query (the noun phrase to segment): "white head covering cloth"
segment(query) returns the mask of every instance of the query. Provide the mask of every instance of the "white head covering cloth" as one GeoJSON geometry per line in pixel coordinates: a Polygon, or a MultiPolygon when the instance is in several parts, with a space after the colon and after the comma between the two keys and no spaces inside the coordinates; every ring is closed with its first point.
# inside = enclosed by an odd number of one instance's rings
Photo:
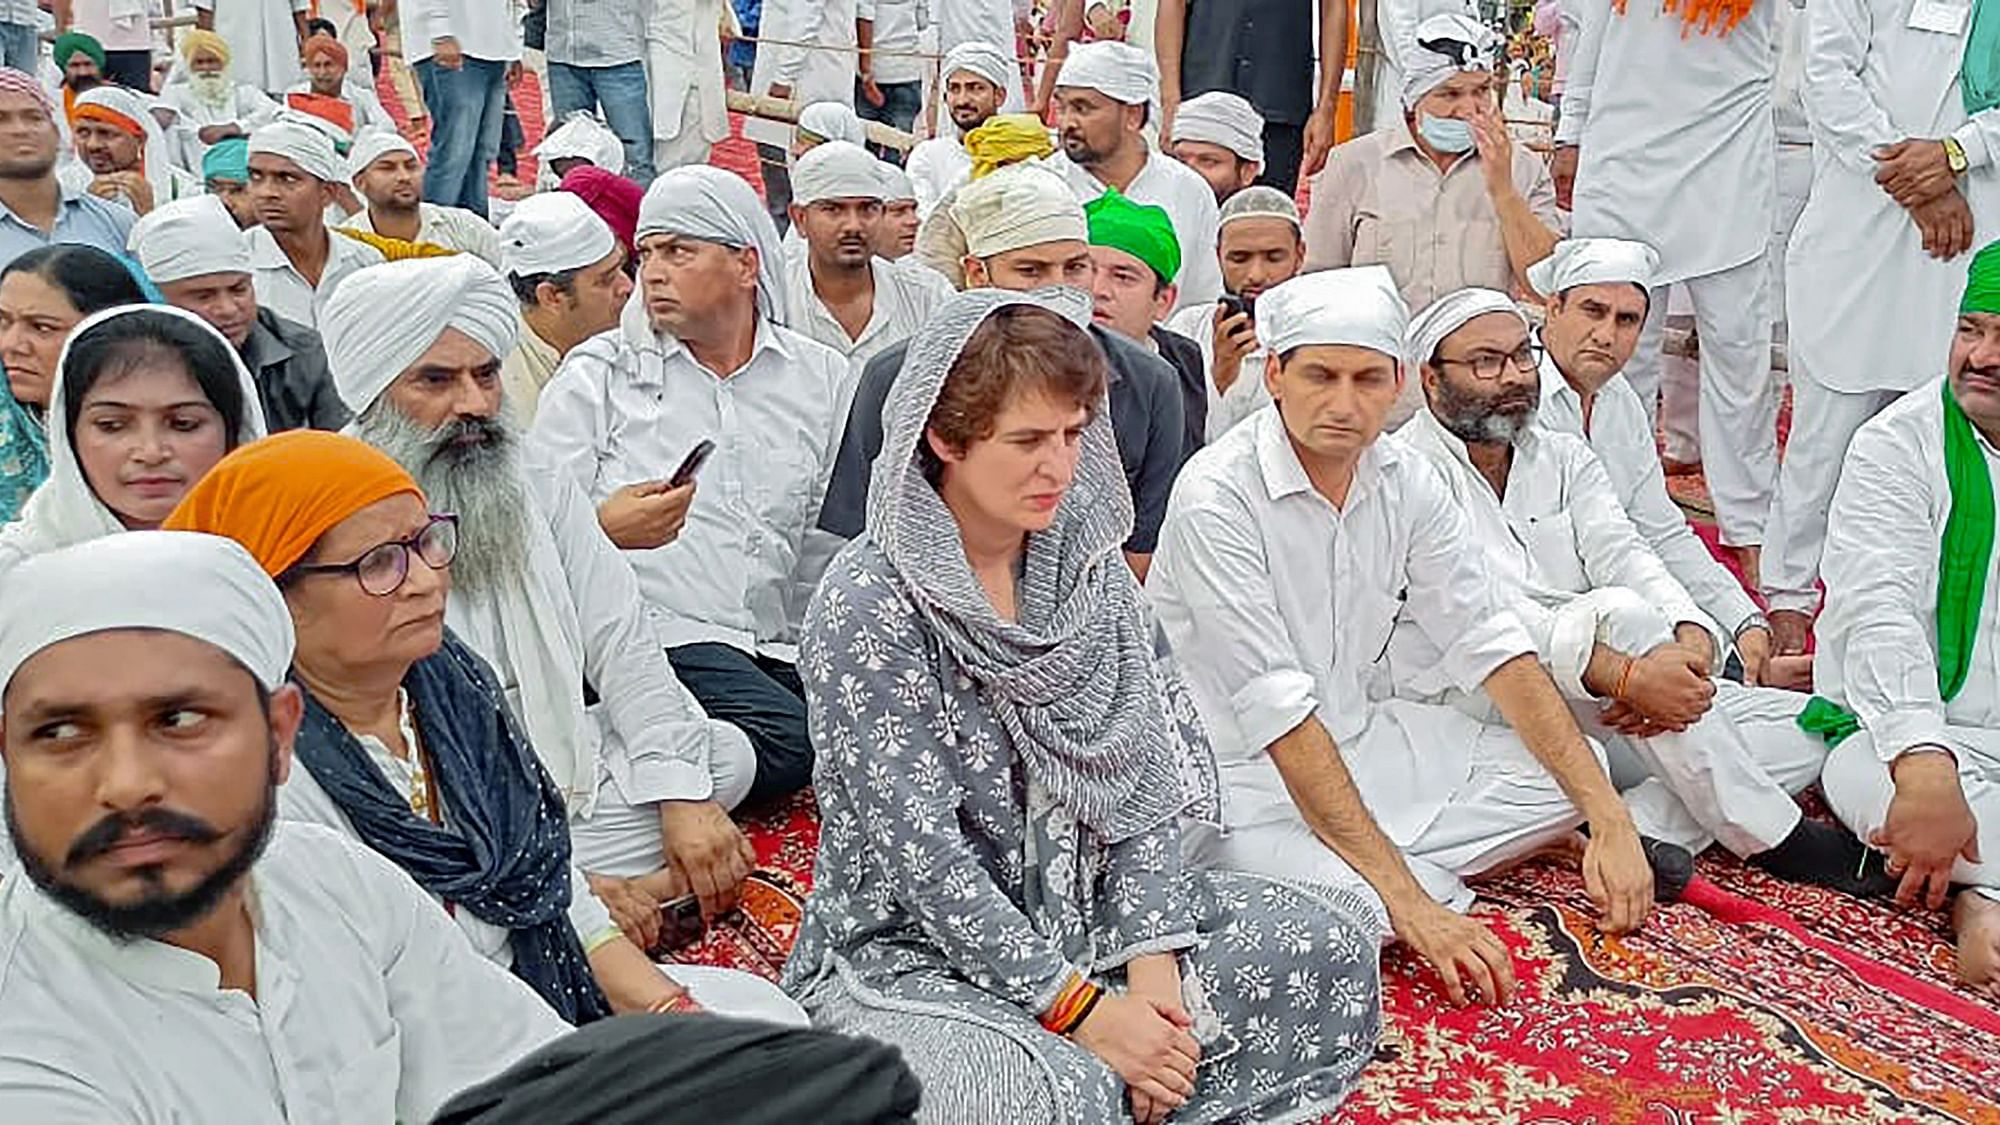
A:
{"type": "Polygon", "coordinates": [[[143,173],[152,191],[156,204],[169,201],[172,193],[172,161],[163,132],[151,109],[151,100],[121,86],[106,84],[94,88],[79,96],[75,104],[79,107],[91,105],[110,110],[133,121],[143,132],[141,155],[143,173]]]}
{"type": "Polygon", "coordinates": [[[1405,358],[1414,367],[1429,361],[1444,340],[1475,318],[1486,314],[1503,313],[1516,317],[1525,326],[1528,322],[1518,305],[1506,294],[1491,289],[1471,287],[1446,294],[1421,311],[1410,323],[1406,336],[1405,358]]]}
{"type": "Polygon", "coordinates": [[[1176,112],[1173,127],[1173,139],[1215,144],[1227,149],[1244,161],[1261,164],[1265,158],[1262,134],[1265,123],[1263,118],[1249,102],[1237,94],[1225,91],[1211,91],[1182,102],[1176,112]]]}
{"type": "Polygon", "coordinates": [[[1089,241],[1085,213],[1066,183],[1047,170],[1026,164],[1009,166],[959,188],[950,213],[964,234],[968,255],[982,258],[1029,246],[1060,241],[1089,241]]]}
{"type": "Polygon", "coordinates": [[[968,40],[957,45],[944,55],[939,72],[940,85],[947,82],[954,72],[965,71],[993,85],[1004,97],[1010,88],[1010,74],[1015,71],[1015,61],[994,45],[982,40],[968,40]]]}
{"type": "Polygon", "coordinates": [[[474,255],[460,255],[382,263],[363,268],[345,278],[321,308],[318,327],[335,387],[346,406],[357,415],[369,408],[387,387],[422,356],[447,329],[457,329],[501,361],[512,352],[518,335],[518,299],[493,267],[474,255]]]}
{"type": "Polygon", "coordinates": [[[1429,16],[1418,25],[1416,36],[1416,47],[1404,77],[1403,98],[1405,107],[1414,107],[1421,98],[1458,74],[1490,70],[1496,37],[1492,30],[1483,23],[1462,14],[1448,13],[1429,16]],[[1426,48],[1423,44],[1441,42],[1464,44],[1471,49],[1459,56],[1445,54],[1426,48]]]}
{"type": "Polygon", "coordinates": [[[368,129],[356,138],[348,155],[347,178],[350,182],[358,181],[360,175],[378,159],[395,152],[403,152],[421,161],[421,157],[411,143],[399,133],[384,129],[368,129]]]}
{"type": "Polygon", "coordinates": [[[863,147],[846,141],[826,141],[796,159],[790,173],[794,202],[802,206],[825,200],[849,198],[883,199],[883,184],[877,159],[863,147]]]}
{"type": "Polygon", "coordinates": [[[29,498],[17,521],[0,529],[0,574],[25,558],[127,530],[114,513],[99,499],[85,478],[65,423],[69,368],[74,347],[91,330],[115,318],[143,313],[177,317],[213,337],[233,363],[243,401],[242,418],[233,444],[240,446],[267,435],[258,387],[237,350],[218,331],[196,315],[176,307],[148,304],[119,306],[94,313],[80,322],[65,341],[52,382],[47,410],[50,476],[29,498]]]}
{"type": "Polygon", "coordinates": [[[309,175],[329,183],[345,183],[348,178],[330,134],[319,128],[301,121],[281,119],[257,128],[250,134],[247,149],[249,158],[264,154],[290,159],[309,175]]]}
{"type": "Polygon", "coordinates": [[[1236,220],[1274,217],[1284,219],[1302,230],[1301,218],[1294,200],[1284,192],[1266,185],[1253,185],[1231,196],[1221,207],[1218,226],[1225,226],[1236,220]]]}
{"type": "Polygon", "coordinates": [[[578,196],[560,191],[532,195],[518,203],[499,227],[502,271],[523,277],[585,268],[606,259],[619,245],[608,224],[578,196]]]}
{"type": "MultiPolygon", "coordinates": [[[[685,165],[658,176],[642,198],[634,239],[635,243],[654,233],[666,233],[713,242],[736,249],[753,248],[759,253],[758,301],[765,316],[780,325],[789,322],[780,238],[769,215],[751,187],[740,175],[709,165],[685,165]]],[[[643,294],[636,289],[627,313],[636,306],[643,314],[643,294]]]]}
{"type": "Polygon", "coordinates": [[[534,151],[539,163],[537,181],[538,191],[552,191],[560,180],[550,167],[555,160],[582,158],[607,171],[622,175],[625,168],[624,148],[618,136],[590,112],[585,110],[570,114],[557,128],[550,131],[534,151]]]}
{"type": "Polygon", "coordinates": [[[150,629],[180,634],[217,647],[246,668],[267,691],[283,685],[295,644],[293,625],[281,593],[246,550],[232,539],[189,532],[144,531],[104,537],[37,557],[12,570],[0,592],[0,694],[30,657],[64,641],[111,630],[150,629]]]}
{"type": "Polygon", "coordinates": [[[134,222],[127,243],[146,274],[156,283],[169,283],[189,278],[224,273],[250,274],[252,267],[247,241],[219,196],[201,195],[165,203],[134,222]]]}
{"type": "Polygon", "coordinates": [[[906,172],[900,167],[885,161],[878,160],[876,170],[881,182],[881,196],[885,202],[914,202],[916,198],[913,184],[906,172]]]}
{"type": "Polygon", "coordinates": [[[798,133],[808,134],[822,142],[845,141],[858,145],[866,145],[865,127],[853,109],[844,103],[834,102],[816,102],[805,107],[798,115],[796,126],[798,133]]]}
{"type": "Polygon", "coordinates": [[[1659,254],[1650,246],[1641,242],[1611,238],[1566,239],[1557,245],[1551,255],[1528,268],[1527,278],[1536,291],[1546,296],[1554,296],[1580,285],[1614,283],[1630,283],[1649,293],[1660,264],[1659,254]]]}
{"type": "Polygon", "coordinates": [[[1112,41],[1095,41],[1072,45],[1058,75],[1056,86],[1093,89],[1116,101],[1130,105],[1143,104],[1156,105],[1159,97],[1159,77],[1157,64],[1152,53],[1127,43],[1112,41]]]}
{"type": "Polygon", "coordinates": [[[1344,345],[1363,347],[1400,360],[1409,312],[1387,267],[1375,265],[1305,273],[1261,293],[1256,304],[1256,334],[1266,349],[1277,356],[1301,346],[1344,345]]]}

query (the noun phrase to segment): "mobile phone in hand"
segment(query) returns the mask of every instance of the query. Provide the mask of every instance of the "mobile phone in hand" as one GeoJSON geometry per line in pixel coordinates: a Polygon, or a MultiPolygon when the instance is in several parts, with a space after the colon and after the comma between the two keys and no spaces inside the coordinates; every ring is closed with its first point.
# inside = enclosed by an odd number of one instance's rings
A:
{"type": "Polygon", "coordinates": [[[715,441],[704,438],[684,459],[669,480],[669,488],[679,488],[693,481],[715,448],[715,441]]]}
{"type": "Polygon", "coordinates": [[[1238,313],[1243,313],[1249,315],[1254,319],[1255,297],[1248,298],[1225,293],[1218,302],[1225,311],[1225,316],[1232,316],[1238,313]]]}
{"type": "Polygon", "coordinates": [[[705,924],[697,895],[688,894],[661,904],[662,927],[655,952],[668,952],[678,950],[699,942],[705,935],[705,924]]]}

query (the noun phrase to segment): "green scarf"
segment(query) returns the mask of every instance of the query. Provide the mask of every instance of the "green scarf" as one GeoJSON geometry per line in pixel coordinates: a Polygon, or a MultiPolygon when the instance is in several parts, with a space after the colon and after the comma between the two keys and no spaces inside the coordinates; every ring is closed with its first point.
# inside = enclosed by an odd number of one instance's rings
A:
{"type": "Polygon", "coordinates": [[[1960,81],[1964,107],[1969,116],[2000,106],[2000,0],[1973,0],[1973,9],[1963,57],[1960,81]]]}

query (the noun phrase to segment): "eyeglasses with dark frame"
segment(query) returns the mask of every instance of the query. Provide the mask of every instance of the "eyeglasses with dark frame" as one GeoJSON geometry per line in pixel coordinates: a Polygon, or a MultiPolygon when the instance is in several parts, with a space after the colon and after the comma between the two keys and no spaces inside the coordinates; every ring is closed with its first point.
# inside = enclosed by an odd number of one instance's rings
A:
{"type": "Polygon", "coordinates": [[[341,564],[297,564],[280,575],[280,584],[310,575],[352,574],[363,591],[371,596],[386,597],[395,593],[407,579],[411,555],[415,555],[433,570],[445,570],[454,561],[458,547],[458,516],[453,513],[431,513],[424,528],[409,539],[380,543],[352,562],[341,564]]]}
{"type": "Polygon", "coordinates": [[[1436,363],[1440,365],[1458,365],[1470,368],[1475,376],[1482,379],[1497,379],[1502,373],[1505,365],[1511,362],[1516,369],[1523,372],[1533,372],[1539,369],[1545,350],[1538,342],[1530,341],[1512,354],[1482,352],[1469,359],[1437,357],[1436,363]]]}

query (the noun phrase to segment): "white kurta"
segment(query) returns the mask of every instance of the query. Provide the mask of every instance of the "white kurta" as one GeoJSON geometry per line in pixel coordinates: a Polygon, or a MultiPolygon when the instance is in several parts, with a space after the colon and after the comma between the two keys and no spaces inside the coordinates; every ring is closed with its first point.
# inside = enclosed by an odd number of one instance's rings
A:
{"type": "MultiPolygon", "coordinates": [[[[789,85],[794,106],[801,110],[817,102],[834,102],[852,107],[857,65],[855,0],[768,0],[763,7],[759,32],[760,43],[752,76],[751,91],[765,95],[773,85],[789,85]],[[782,46],[778,43],[810,45],[782,46]]],[[[784,124],[760,119],[746,119],[744,135],[759,143],[789,148],[792,128],[784,124]]]]}
{"type": "Polygon", "coordinates": [[[969,180],[972,162],[955,130],[945,125],[945,135],[930,138],[921,142],[912,149],[905,170],[911,181],[921,217],[928,218],[932,211],[949,193],[969,180]]]}
{"type": "Polygon", "coordinates": [[[1612,13],[1610,0],[1581,0],[1582,29],[1566,80],[1558,141],[1582,145],[1574,195],[1574,235],[1624,238],[1649,243],[1662,254],[1656,286],[1718,272],[1761,258],[1768,249],[1776,206],[1776,144],[1771,101],[1775,56],[1773,0],[1761,0],[1727,36],[1684,35],[1681,15],[1646,3],[1631,3],[1622,15],[1612,13]]]}
{"type": "Polygon", "coordinates": [[[938,306],[954,292],[948,281],[934,271],[914,264],[902,265],[877,257],[870,261],[875,293],[871,317],[858,337],[851,337],[819,297],[813,286],[806,244],[801,243],[787,255],[785,273],[793,329],[847,357],[851,366],[850,390],[868,361],[879,353],[914,336],[938,306]]]}
{"type": "Polygon", "coordinates": [[[1180,309],[1167,321],[1167,328],[1196,342],[1202,355],[1207,408],[1203,441],[1211,443],[1272,401],[1265,380],[1267,351],[1260,346],[1244,355],[1235,380],[1226,393],[1218,390],[1215,370],[1213,323],[1216,305],[1208,304],[1180,309]]]}
{"type": "Polygon", "coordinates": [[[250,876],[256,931],[257,997],[220,989],[217,965],[205,957],[161,942],[115,942],[15,875],[0,888],[0,1014],[0,1119],[12,1122],[198,1121],[266,1125],[335,1125],[347,1122],[428,1121],[449,1098],[570,1030],[524,983],[472,950],[442,911],[403,873],[375,854],[321,828],[281,822],[250,876]]]}
{"type": "Polygon", "coordinates": [[[250,247],[253,283],[259,306],[307,327],[316,327],[318,306],[349,273],[386,260],[378,250],[356,239],[328,231],[330,252],[317,287],[308,282],[265,228],[257,225],[245,233],[250,247]]]}
{"type": "MultiPolygon", "coordinates": [[[[425,201],[419,203],[419,230],[416,241],[478,256],[497,270],[501,268],[499,234],[491,223],[466,209],[435,204],[425,201]]],[[[365,208],[342,224],[367,233],[377,233],[370,212],[365,208]]]]}
{"type": "Polygon", "coordinates": [[[310,10],[308,0],[194,0],[194,8],[213,12],[213,29],[231,46],[230,72],[240,81],[269,93],[283,91],[300,77],[299,40],[293,14],[310,10]]]}
{"type": "Polygon", "coordinates": [[[1957,80],[1968,31],[1946,34],[1909,27],[1912,0],[1816,0],[1809,9],[1804,95],[1814,127],[1814,173],[1811,193],[1791,241],[1787,265],[1789,347],[1807,378],[1839,392],[1904,391],[1934,380],[1944,369],[1969,255],[1942,263],[1923,251],[1921,235],[1908,213],[1874,182],[1874,150],[1907,138],[1957,137],[1973,167],[1958,183],[1974,214],[1974,249],[2000,234],[2000,110],[1989,110],[1968,121],[1957,80]]]}
{"type": "Polygon", "coordinates": [[[653,134],[656,141],[684,140],[682,131],[693,127],[701,140],[712,144],[728,137],[729,130],[718,29],[726,7],[717,0],[655,0],[647,14],[645,39],[647,47],[646,68],[651,99],[653,134]]]}
{"type": "Polygon", "coordinates": [[[1381,129],[1403,119],[1403,76],[1417,48],[1416,33],[1423,20],[1433,15],[1456,14],[1480,21],[1482,17],[1477,0],[1375,0],[1377,25],[1380,44],[1373,129],[1381,129]]]}
{"type": "Polygon", "coordinates": [[[199,172],[199,162],[211,146],[200,141],[199,132],[208,126],[236,124],[247,133],[275,119],[280,111],[278,103],[258,89],[240,82],[235,85],[228,100],[222,106],[212,106],[196,97],[191,87],[184,82],[170,82],[160,96],[180,115],[177,127],[193,138],[190,154],[194,162],[190,170],[199,172]]]}
{"type": "MultiPolygon", "coordinates": [[[[1163,207],[1171,218],[1181,250],[1182,262],[1176,281],[1180,287],[1175,310],[1214,303],[1222,294],[1222,277],[1216,251],[1219,240],[1219,209],[1211,186],[1187,166],[1152,149],[1149,144],[1146,162],[1122,193],[1135,202],[1163,207]]],[[[1089,203],[1102,195],[1108,186],[1059,152],[1046,163],[1050,169],[1063,177],[1080,203],[1089,203]]]]}

